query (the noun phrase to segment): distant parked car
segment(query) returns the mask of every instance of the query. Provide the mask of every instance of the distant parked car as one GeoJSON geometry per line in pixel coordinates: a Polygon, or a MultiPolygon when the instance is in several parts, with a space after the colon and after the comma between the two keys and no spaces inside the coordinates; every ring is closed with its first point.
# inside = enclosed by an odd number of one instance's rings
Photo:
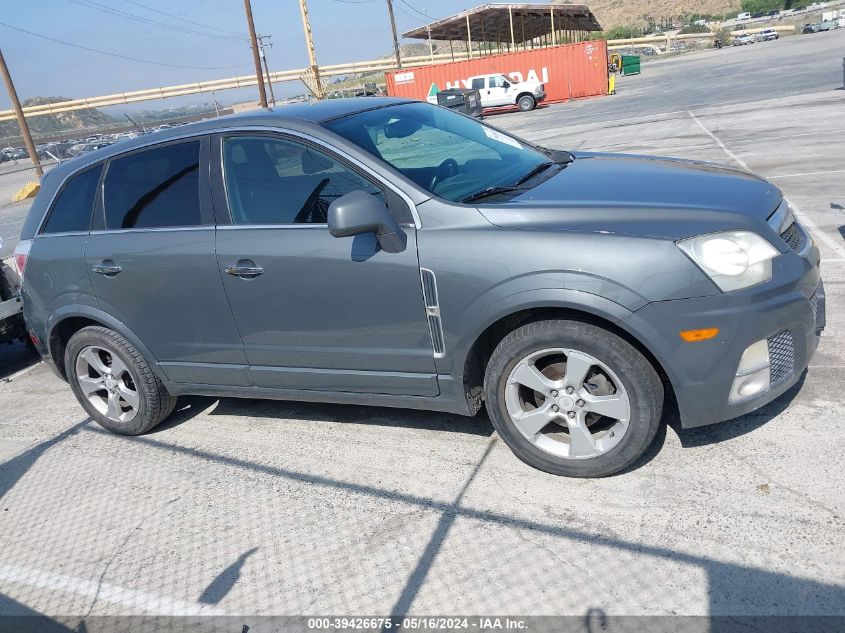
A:
{"type": "Polygon", "coordinates": [[[771,28],[767,28],[759,32],[756,37],[757,41],[763,41],[778,40],[779,36],[776,30],[771,28]]]}
{"type": "Polygon", "coordinates": [[[733,46],[738,46],[750,44],[754,44],[755,40],[750,34],[745,33],[738,35],[734,38],[733,42],[733,46]]]}
{"type": "Polygon", "coordinates": [[[108,146],[114,143],[112,141],[98,141],[94,142],[87,142],[74,145],[67,149],[67,153],[72,157],[76,157],[108,146]]]}
{"type": "Polygon", "coordinates": [[[8,160],[21,160],[27,158],[27,153],[25,149],[19,148],[7,147],[0,151],[5,155],[8,160]]]}
{"type": "Polygon", "coordinates": [[[818,32],[818,24],[808,24],[810,23],[802,25],[802,34],[810,34],[818,32]]]}

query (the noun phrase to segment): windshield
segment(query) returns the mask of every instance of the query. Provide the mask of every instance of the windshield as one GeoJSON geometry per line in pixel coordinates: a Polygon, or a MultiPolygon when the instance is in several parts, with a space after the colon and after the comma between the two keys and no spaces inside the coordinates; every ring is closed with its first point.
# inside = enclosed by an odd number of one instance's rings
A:
{"type": "Polygon", "coordinates": [[[430,193],[451,201],[459,201],[491,188],[512,186],[541,165],[549,162],[548,156],[494,129],[447,109],[420,102],[396,105],[354,114],[324,123],[326,127],[392,166],[430,193]]]}

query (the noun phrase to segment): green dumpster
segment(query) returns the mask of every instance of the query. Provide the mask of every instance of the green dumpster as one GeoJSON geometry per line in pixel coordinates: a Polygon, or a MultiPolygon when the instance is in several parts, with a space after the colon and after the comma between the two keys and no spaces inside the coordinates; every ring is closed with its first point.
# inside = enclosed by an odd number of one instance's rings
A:
{"type": "Polygon", "coordinates": [[[640,67],[640,56],[634,55],[621,55],[622,63],[622,69],[623,75],[628,75],[639,74],[641,70],[640,67]]]}

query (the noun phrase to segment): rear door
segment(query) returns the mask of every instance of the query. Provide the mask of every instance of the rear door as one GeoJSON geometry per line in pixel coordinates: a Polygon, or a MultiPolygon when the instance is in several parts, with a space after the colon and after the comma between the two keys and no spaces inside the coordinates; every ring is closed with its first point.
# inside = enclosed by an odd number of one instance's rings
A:
{"type": "Polygon", "coordinates": [[[173,382],[242,386],[249,384],[245,355],[221,282],[214,251],[215,233],[208,175],[208,136],[157,145],[113,158],[107,165],[95,215],[95,225],[85,249],[85,262],[100,308],[117,318],[149,348],[168,376],[173,382]]]}
{"type": "Polygon", "coordinates": [[[409,206],[394,192],[376,182],[333,153],[298,138],[276,134],[245,133],[221,136],[215,145],[222,153],[223,173],[215,190],[215,209],[218,213],[217,254],[221,276],[239,328],[255,385],[270,388],[431,396],[438,394],[431,339],[422,294],[414,225],[409,206]],[[364,190],[383,200],[403,226],[408,238],[407,247],[402,253],[381,252],[372,234],[336,239],[328,231],[326,212],[332,200],[355,190],[364,190]]]}

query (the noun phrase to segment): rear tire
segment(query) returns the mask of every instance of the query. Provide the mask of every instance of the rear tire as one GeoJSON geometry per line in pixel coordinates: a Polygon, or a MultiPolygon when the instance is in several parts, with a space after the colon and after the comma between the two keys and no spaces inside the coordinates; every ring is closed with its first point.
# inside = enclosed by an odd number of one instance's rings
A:
{"type": "Polygon", "coordinates": [[[526,112],[533,110],[536,106],[536,102],[533,96],[528,94],[526,94],[519,97],[517,101],[517,105],[520,111],[526,112]]]}
{"type": "Polygon", "coordinates": [[[169,416],[175,408],[177,399],[168,393],[161,381],[141,354],[122,336],[110,329],[99,326],[90,326],[80,330],[71,337],[65,351],[65,367],[66,375],[73,391],[85,411],[104,428],[119,435],[140,435],[150,430],[169,416]]]}
{"type": "Polygon", "coordinates": [[[664,395],[661,380],[649,361],[633,346],[613,333],[592,324],[568,320],[546,320],[526,324],[507,335],[494,350],[485,372],[484,391],[488,414],[498,433],[518,458],[537,469],[553,474],[574,477],[600,477],[618,473],[639,458],[653,441],[660,424],[664,395]],[[524,386],[526,381],[537,388],[524,386]]]}

